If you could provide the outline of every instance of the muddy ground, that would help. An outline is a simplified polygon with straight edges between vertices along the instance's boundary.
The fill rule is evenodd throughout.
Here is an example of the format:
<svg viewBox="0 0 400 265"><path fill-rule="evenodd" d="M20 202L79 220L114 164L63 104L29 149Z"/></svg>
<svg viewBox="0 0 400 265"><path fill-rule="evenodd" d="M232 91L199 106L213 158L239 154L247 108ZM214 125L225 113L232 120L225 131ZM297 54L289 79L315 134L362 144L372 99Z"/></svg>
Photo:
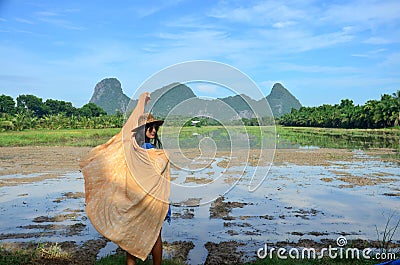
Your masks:
<svg viewBox="0 0 400 265"><path fill-rule="evenodd" d="M92 148L86 147L0 147L0 176L9 176L0 180L0 187L12 186L42 181L46 179L58 178L62 173L79 171L78 161ZM333 161L362 161L366 155L375 160L392 162L400 164L400 160L392 157L397 151L389 149L378 149L366 151L362 155L358 155L357 151L342 149L277 149L274 155L274 164L286 164L326 166ZM65 263L60 262L59 264L93 264L100 249L108 243L106 238L87 241L83 246L78 246L73 242L59 242L62 249L68 253L68 258ZM217 243L208 242L205 246L209 253L205 264L238 263L243 253L237 250L241 243L230 241ZM343 188L355 186L372 185L389 182L391 178L382 178L378 175L365 178L356 178L351 175L342 174L336 171L336 178L346 183ZM219 218L225 220L229 220L232 208L243 207L243 203L225 202L222 196L212 204L210 210L210 218ZM171 253L169 257L185 261L189 252L193 247L193 242L164 242L164 249ZM45 215L34 220L36 227L44 226L40 223L65 219L84 214L79 212L71 212L61 216L54 216L55 220L49 220ZM8 249L25 248L37 248L37 245L22 243L8 243L2 246ZM235 161L247 161L251 163L257 163L257 153L251 153L248 157L246 153ZM67 193L54 201L84 197L83 193ZM193 217L193 213L187 209L180 213L174 213L174 217L189 219ZM72 235L80 232L84 227L78 223L66 229ZM181 202L183 206L197 206L200 200L195 198L191 201ZM229 167L235 160L224 159L218 166ZM317 246L326 242L319 243L312 241L308 242L302 242L303 246ZM13 239L13 234L1 235L0 239ZM16 175L20 174L33 174L37 176L21 178ZM47 227L46 231L51 234L53 230L61 229L59 227ZM216 155L229 157L229 153L221 153ZM400 196L400 189L398 194L392 193L386 196ZM328 182L333 181L329 177L321 180ZM357 243L364 247L366 243L361 241ZM281 242L284 246L290 242ZM193 155L197 152L187 152ZM293 242L297 246L300 242ZM200 182L207 183L206 179ZM189 179L187 181L199 181ZM8 177L15 174L15 177Z"/></svg>
<svg viewBox="0 0 400 265"><path fill-rule="evenodd" d="M0 180L0 187L16 185L23 183L29 183L57 177L59 172L79 171L79 160L92 148L88 147L61 147L29 146L27 147L0 147L0 176L6 175L38 173L38 176L26 178L9 178ZM322 149L277 149L274 154L273 159L274 164L290 163L300 165L308 165L325 166L329 165L331 161L362 161L364 157L355 155L355 151L344 149L330 149L324 148ZM371 156L377 160L395 162L400 164L400 160L390 156L396 154L396 150L388 149L374 149L366 151L366 154ZM247 160L250 164L257 163L258 152L253 152L248 155L247 152L231 161L226 159L219 163L224 167L234 166L237 161L242 162ZM187 150L188 158L196 155L196 151ZM228 152L220 152L216 156L229 156ZM349 183L355 182L349 178Z"/></svg>

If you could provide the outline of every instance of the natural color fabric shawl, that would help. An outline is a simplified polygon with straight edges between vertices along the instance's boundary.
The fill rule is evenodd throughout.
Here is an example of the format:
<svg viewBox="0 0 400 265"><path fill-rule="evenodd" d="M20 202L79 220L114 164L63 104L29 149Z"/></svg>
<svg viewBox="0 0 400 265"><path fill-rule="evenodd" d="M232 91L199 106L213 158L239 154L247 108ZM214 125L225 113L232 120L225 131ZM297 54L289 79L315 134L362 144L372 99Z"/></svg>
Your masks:
<svg viewBox="0 0 400 265"><path fill-rule="evenodd" d="M137 126L139 116L143 114L147 93L143 93L140 97L136 107L120 132L105 143L94 148L81 160L80 164L85 181L86 205L86 212L94 227L103 235L131 254L143 260L147 258L159 234L169 207L170 183L170 167L167 155L163 150L157 149L146 150L138 146L132 134L131 130Z"/></svg>

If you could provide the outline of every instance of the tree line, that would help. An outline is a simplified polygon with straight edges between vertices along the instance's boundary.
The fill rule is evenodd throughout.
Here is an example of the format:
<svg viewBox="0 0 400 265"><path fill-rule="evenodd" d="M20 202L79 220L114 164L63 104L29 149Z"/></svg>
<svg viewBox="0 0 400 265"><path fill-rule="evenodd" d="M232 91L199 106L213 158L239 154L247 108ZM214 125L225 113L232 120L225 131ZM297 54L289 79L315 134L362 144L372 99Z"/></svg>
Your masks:
<svg viewBox="0 0 400 265"><path fill-rule="evenodd" d="M391 95L387 94L382 95L380 100L369 100L363 105L354 105L353 101L348 99L341 100L341 103L333 105L326 104L316 107L302 107L299 109L292 109L291 113L286 114L280 117L279 124L286 126L318 127L333 128L386 128L400 125L400 90Z"/></svg>
<svg viewBox="0 0 400 265"><path fill-rule="evenodd" d="M0 131L13 130L19 131L26 129L54 129L69 128L73 129L102 128L113 128L122 127L124 119L122 113L118 113L113 115L109 115L100 107L93 103L88 103L80 108L74 107L71 102L51 99L44 101L39 97L32 95L19 95L15 100L10 96L4 94L0 96Z"/></svg>
<svg viewBox="0 0 400 265"><path fill-rule="evenodd" d="M18 131L26 129L74 129L105 128L121 128L124 121L124 117L122 113L118 112L113 115L109 115L100 107L93 103L88 103L80 108L76 108L69 102L51 99L44 101L40 98L33 95L21 95L16 98L16 102L11 96L4 95L0 95L0 131L13 130ZM277 119L277 123L286 126L318 127L333 128L383 128L387 127L400 126L400 90L391 95L387 94L382 95L380 100L369 100L363 105L354 105L354 101L347 99L341 100L341 103L333 105L326 104L316 107L302 107L299 109L292 109L291 113L286 114ZM258 125L257 119L242 119L243 124L250 126ZM201 124L204 125L212 125L210 119Z"/></svg>

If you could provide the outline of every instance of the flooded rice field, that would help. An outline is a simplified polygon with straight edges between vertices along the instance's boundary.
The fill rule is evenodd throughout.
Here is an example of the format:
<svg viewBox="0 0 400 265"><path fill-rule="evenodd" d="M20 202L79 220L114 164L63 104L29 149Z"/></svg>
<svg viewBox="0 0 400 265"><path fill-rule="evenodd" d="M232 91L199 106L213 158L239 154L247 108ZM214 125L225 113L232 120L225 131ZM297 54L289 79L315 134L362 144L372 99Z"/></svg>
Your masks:
<svg viewBox="0 0 400 265"><path fill-rule="evenodd" d="M302 247L335 245L338 237L343 236L349 241L359 242L362 246L377 247L378 235L382 235L389 218L394 222L400 218L400 172L398 160L386 158L395 151L389 149L359 150L316 148L299 148L295 149L276 149L273 165L260 168L269 174L260 187L251 193L247 188L255 166L249 165L244 168L237 165L226 166L227 154L220 154L203 162L208 166L190 170L171 169L171 196L172 222L163 226L164 253L165 257L179 257L191 264L216 264L221 258L232 263L257 259L256 251L266 243L272 246L287 246ZM100 236L90 223L85 213L84 180L75 162L88 148L57 149L53 147L27 147L23 148L1 148L0 172L0 242L5 246L27 245L42 242L59 242L63 248L84 253L89 261L118 251L117 246ZM394 244L400 245L400 233L393 237ZM215 181L215 175L222 176Z"/></svg>

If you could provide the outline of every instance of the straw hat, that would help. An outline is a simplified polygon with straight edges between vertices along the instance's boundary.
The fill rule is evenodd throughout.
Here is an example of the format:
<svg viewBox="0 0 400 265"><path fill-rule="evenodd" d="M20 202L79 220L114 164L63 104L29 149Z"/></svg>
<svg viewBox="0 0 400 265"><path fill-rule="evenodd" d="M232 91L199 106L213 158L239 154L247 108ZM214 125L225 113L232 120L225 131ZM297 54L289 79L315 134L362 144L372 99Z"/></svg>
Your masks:
<svg viewBox="0 0 400 265"><path fill-rule="evenodd" d="M137 130L143 126L147 125L151 125L160 126L165 122L162 120L156 120L153 115L149 113L145 113L145 114L140 115L138 119L138 126L131 131L133 132Z"/></svg>

